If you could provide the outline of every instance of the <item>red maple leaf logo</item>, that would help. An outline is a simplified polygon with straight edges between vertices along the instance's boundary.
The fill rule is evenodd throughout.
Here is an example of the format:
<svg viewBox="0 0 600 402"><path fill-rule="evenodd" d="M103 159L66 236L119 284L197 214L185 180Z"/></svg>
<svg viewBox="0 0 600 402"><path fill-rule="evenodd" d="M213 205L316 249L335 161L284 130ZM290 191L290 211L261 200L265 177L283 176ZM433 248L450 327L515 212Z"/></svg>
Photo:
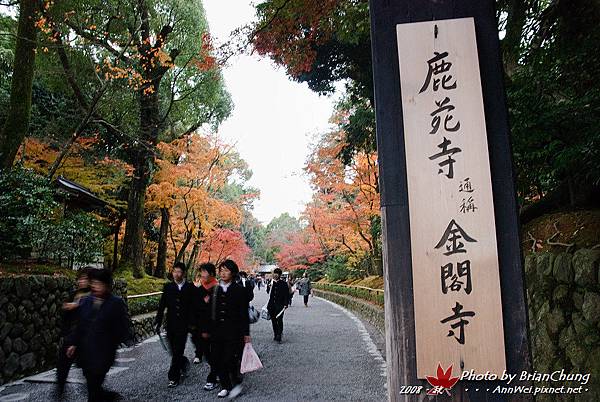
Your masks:
<svg viewBox="0 0 600 402"><path fill-rule="evenodd" d="M459 377L451 377L452 373L452 366L451 364L445 372L444 371L440 363L438 363L437 372L437 376L427 376L426 378L430 385L434 387L427 392L428 395L438 395L445 391L449 395L450 395L449 391L456 383L459 379Z"/></svg>

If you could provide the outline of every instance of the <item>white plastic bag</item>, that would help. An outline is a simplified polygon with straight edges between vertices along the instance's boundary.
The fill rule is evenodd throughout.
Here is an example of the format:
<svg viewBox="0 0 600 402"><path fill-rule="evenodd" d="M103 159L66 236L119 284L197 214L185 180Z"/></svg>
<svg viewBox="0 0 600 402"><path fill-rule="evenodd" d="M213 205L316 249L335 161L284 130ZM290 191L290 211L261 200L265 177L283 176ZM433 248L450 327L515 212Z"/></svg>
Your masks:
<svg viewBox="0 0 600 402"><path fill-rule="evenodd" d="M249 306L248 310L249 318L249 323L252 324L256 323L260 318L261 314L259 311L254 308L254 306L250 305Z"/></svg>
<svg viewBox="0 0 600 402"><path fill-rule="evenodd" d="M253 348L251 343L246 343L244 347L243 352L241 363L240 373L242 374L258 370L264 367L263 366L258 356Z"/></svg>
<svg viewBox="0 0 600 402"><path fill-rule="evenodd" d="M265 304L261 309L261 318L265 319L266 320L270 320L271 318L267 308L267 304Z"/></svg>

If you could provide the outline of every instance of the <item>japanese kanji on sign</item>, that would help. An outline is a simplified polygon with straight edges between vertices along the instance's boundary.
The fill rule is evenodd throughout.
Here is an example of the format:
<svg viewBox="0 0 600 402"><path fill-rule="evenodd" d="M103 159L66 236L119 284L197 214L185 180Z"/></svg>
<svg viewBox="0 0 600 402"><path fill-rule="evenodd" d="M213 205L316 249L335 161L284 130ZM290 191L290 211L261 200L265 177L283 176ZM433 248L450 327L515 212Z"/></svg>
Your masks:
<svg viewBox="0 0 600 402"><path fill-rule="evenodd" d="M457 370L473 370L477 373L501 373L506 369L497 244L487 139L474 22L472 18L398 24L397 31L408 188L418 378L434 373L440 362L445 368L452 364Z"/></svg>

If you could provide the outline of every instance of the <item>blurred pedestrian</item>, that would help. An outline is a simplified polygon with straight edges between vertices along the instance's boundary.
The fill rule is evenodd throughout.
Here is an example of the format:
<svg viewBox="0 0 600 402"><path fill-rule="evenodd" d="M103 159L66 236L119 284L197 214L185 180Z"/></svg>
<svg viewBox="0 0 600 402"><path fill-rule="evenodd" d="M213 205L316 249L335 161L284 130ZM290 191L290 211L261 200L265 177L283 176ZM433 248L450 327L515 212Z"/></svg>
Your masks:
<svg viewBox="0 0 600 402"><path fill-rule="evenodd" d="M242 345L250 341L248 310L248 294L241 285L234 281L239 271L237 264L231 260L226 260L219 265L219 274L220 278L219 285L214 288L211 309L211 322L210 329L211 353L215 362L222 389L217 396L222 397L230 396L232 398L240 394L242 390L239 377L239 368L238 363L241 359Z"/></svg>
<svg viewBox="0 0 600 402"><path fill-rule="evenodd" d="M60 331L59 350L57 361L57 380L55 393L57 398L62 397L70 369L74 359L67 356L67 349L73 342L72 338L78 323L78 313L77 309L81 300L90 294L89 271L91 267L85 267L78 270L77 275L77 287L70 292L68 298L62 305Z"/></svg>
<svg viewBox="0 0 600 402"><path fill-rule="evenodd" d="M311 294L312 289L311 286L311 282L306 272L303 275L303 277L297 284L298 291L301 296L303 296L304 302L305 307L308 307L308 303L309 297Z"/></svg>
<svg viewBox="0 0 600 402"><path fill-rule="evenodd" d="M280 343L282 342L283 322L283 312L288 307L289 299L289 289L287 284L284 280L280 279L282 272L280 268L276 268L273 272L273 279L271 284L270 297L267 306L272 322L274 336L274 340Z"/></svg>
<svg viewBox="0 0 600 402"><path fill-rule="evenodd" d="M156 328L156 332L159 333L163 320L164 311L167 310L166 325L167 337L170 347L172 355L170 368L168 374L168 387L171 388L175 387L180 383L181 377L185 375L189 366L189 361L184 355L188 332L194 331L192 327L196 324L197 313L199 306L199 302L197 298L197 290L194 285L186 281L185 277L186 271L186 264L179 262L174 265L172 272L173 281L164 285L155 321Z"/></svg>
<svg viewBox="0 0 600 402"><path fill-rule="evenodd" d="M105 391L102 386L106 375L114 362L118 345L126 340L127 335L129 335L129 321L124 300L111 294L112 278L110 272L104 269L95 269L88 271L91 282L91 295L84 297L77 308L79 320L72 338L72 344L67 350L67 356L72 359L77 353L77 361L86 379L89 402L114 400L117 393Z"/></svg>
<svg viewBox="0 0 600 402"><path fill-rule="evenodd" d="M286 283L287 282L289 294L289 305L291 308L293 298L295 291L295 289L292 277L290 276L292 275L288 275L287 279Z"/></svg>
<svg viewBox="0 0 600 402"><path fill-rule="evenodd" d="M248 301L248 303L253 300L254 296L254 282L250 279L248 277L246 272L242 271L240 271L237 278L236 282L242 286L246 292Z"/></svg>

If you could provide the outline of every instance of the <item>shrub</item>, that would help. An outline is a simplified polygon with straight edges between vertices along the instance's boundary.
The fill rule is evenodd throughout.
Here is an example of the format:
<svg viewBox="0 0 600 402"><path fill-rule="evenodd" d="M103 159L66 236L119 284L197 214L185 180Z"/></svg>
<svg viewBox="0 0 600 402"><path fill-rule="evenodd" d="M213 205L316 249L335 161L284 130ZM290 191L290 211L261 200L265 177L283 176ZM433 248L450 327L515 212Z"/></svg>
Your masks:
<svg viewBox="0 0 600 402"><path fill-rule="evenodd" d="M65 260L82 264L95 262L103 248L105 228L97 218L90 214L78 211L74 212L68 212L64 216L48 225L49 224L42 225L42 230L36 230L33 236L33 244L38 252L40 257L57 260Z"/></svg>
<svg viewBox="0 0 600 402"><path fill-rule="evenodd" d="M131 299L128 300L129 313L131 317L132 316L143 314L155 311L158 309L160 299L160 295L155 296L150 296L141 298Z"/></svg>
<svg viewBox="0 0 600 402"><path fill-rule="evenodd" d="M381 306L385 305L384 304L384 294L381 292L375 292L364 289L352 287L347 287L334 284L330 283L321 283L323 282L314 284L315 288L333 292L340 294L348 295L354 297L364 300L372 302Z"/></svg>
<svg viewBox="0 0 600 402"><path fill-rule="evenodd" d="M341 281L347 279L349 275L349 272L347 266L347 261L345 257L341 256L335 256L327 260L323 265L326 274L329 281Z"/></svg>
<svg viewBox="0 0 600 402"><path fill-rule="evenodd" d="M81 211L63 212L61 205L54 200L54 191L47 179L21 166L16 166L12 169L0 171L0 260L11 260L29 257L32 250L35 250L41 259L64 260L84 264L94 262L103 249L105 227L92 215Z"/></svg>
<svg viewBox="0 0 600 402"><path fill-rule="evenodd" d="M47 180L43 177L36 174L31 170L16 165L13 169L0 171L0 259L9 260L19 257L28 257L31 251L36 233L48 231L52 225L52 219L58 205L53 198L53 192Z"/></svg>

